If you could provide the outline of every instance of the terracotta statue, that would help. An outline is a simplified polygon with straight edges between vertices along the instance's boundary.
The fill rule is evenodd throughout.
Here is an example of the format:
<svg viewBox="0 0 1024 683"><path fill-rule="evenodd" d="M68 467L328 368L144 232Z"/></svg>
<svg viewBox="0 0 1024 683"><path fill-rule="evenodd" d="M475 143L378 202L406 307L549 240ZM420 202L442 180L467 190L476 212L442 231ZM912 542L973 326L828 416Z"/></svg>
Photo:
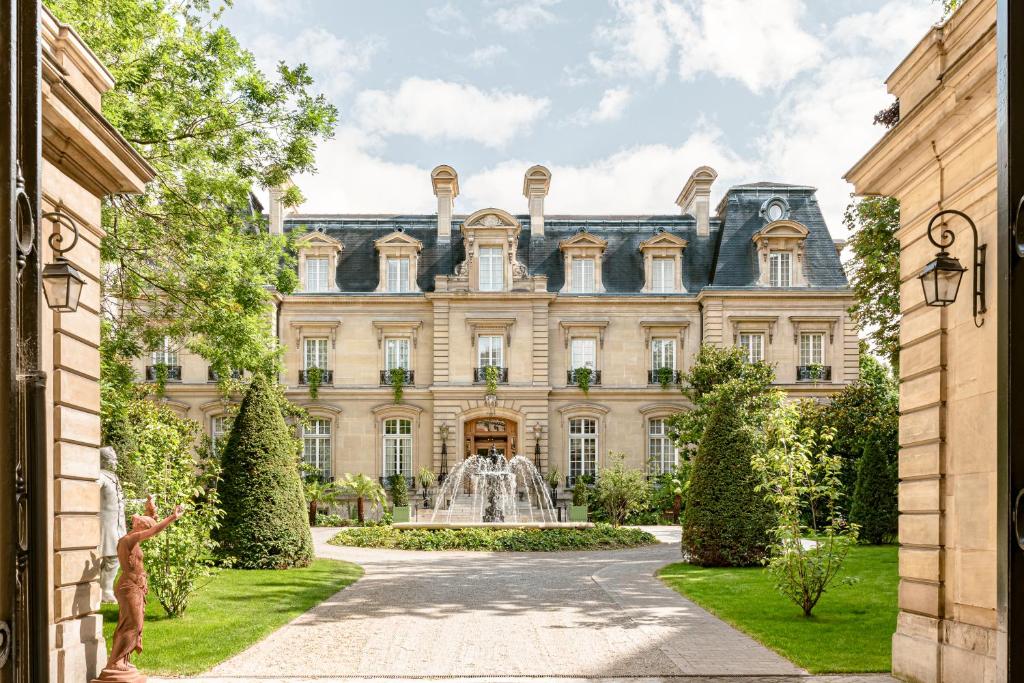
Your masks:
<svg viewBox="0 0 1024 683"><path fill-rule="evenodd" d="M101 600L106 603L116 603L113 586L119 565L117 549L118 540L126 534L125 515L125 500L119 479L116 473L117 461L116 451L111 446L105 446L100 449L101 468L99 481L101 486L101 506L100 510L101 532L100 554L101 560L100 572Z"/></svg>
<svg viewBox="0 0 1024 683"><path fill-rule="evenodd" d="M119 607L118 621L106 667L92 683L145 683L147 677L139 672L130 661L131 654L142 651L142 635L146 597L148 590L147 576L143 564L143 556L140 543L158 534L183 515L184 509L182 505L177 505L171 514L159 522L155 520L156 511L152 496L148 496L144 516L136 515L132 517L132 530L117 542L117 553L121 568L121 575L116 584L115 593Z"/></svg>

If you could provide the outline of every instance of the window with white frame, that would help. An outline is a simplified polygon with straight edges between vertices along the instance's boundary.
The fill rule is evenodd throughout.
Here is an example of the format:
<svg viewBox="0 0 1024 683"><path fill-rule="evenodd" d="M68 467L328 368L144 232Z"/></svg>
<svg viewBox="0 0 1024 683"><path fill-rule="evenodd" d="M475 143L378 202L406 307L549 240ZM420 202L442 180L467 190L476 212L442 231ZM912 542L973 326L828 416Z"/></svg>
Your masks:
<svg viewBox="0 0 1024 683"><path fill-rule="evenodd" d="M308 424L302 427L303 445L303 462L313 468L326 480L331 479L331 420L319 418L310 420Z"/></svg>
<svg viewBox="0 0 1024 683"><path fill-rule="evenodd" d="M307 370L314 367L326 370L328 367L327 363L328 355L328 339L324 338L304 338L304 369Z"/></svg>
<svg viewBox="0 0 1024 683"><path fill-rule="evenodd" d="M411 291L410 282L410 259L406 257L390 257L386 259L386 286L388 292L399 293L407 292Z"/></svg>
<svg viewBox="0 0 1024 683"><path fill-rule="evenodd" d="M504 287L503 279L504 269L503 249L499 247L480 247L479 252L479 290L484 291L502 291Z"/></svg>
<svg viewBox="0 0 1024 683"><path fill-rule="evenodd" d="M211 449L214 454L218 454L220 449L223 445L228 434L228 416L215 416L211 418L211 426L210 435Z"/></svg>
<svg viewBox="0 0 1024 683"><path fill-rule="evenodd" d="M572 266L571 281L571 291L575 293L592 293L596 291L595 263L595 259L591 258L574 257L571 261Z"/></svg>
<svg viewBox="0 0 1024 683"><path fill-rule="evenodd" d="M305 261L306 275L305 290L311 292L322 292L329 290L329 278L328 274L329 266L329 259L326 257L308 257Z"/></svg>
<svg viewBox="0 0 1024 683"><path fill-rule="evenodd" d="M806 332L800 334L800 346L799 351L800 365L804 366L817 365L824 365L824 333L816 332Z"/></svg>
<svg viewBox="0 0 1024 683"><path fill-rule="evenodd" d="M743 349L746 359L750 363L756 363L764 360L764 333L741 333L739 336L739 346Z"/></svg>
<svg viewBox="0 0 1024 683"><path fill-rule="evenodd" d="M596 340L592 338L575 338L571 340L570 349L570 365L572 370L585 367L596 370Z"/></svg>
<svg viewBox="0 0 1024 683"><path fill-rule="evenodd" d="M652 474L660 474L673 471L678 463L678 451L669 437L667 420L663 418L649 420L648 437L648 460L650 464L650 470Z"/></svg>
<svg viewBox="0 0 1024 683"><path fill-rule="evenodd" d="M569 475L574 478L584 475L596 476L597 466L598 428L596 419L590 418L571 418L569 422Z"/></svg>
<svg viewBox="0 0 1024 683"><path fill-rule="evenodd" d="M385 340L385 369L389 371L397 368L409 370L409 360L410 340L407 338L389 338Z"/></svg>
<svg viewBox="0 0 1024 683"><path fill-rule="evenodd" d="M383 441L384 476L389 477L395 474L401 474L408 477L412 475L412 421L407 419L394 418L384 420Z"/></svg>
<svg viewBox="0 0 1024 683"><path fill-rule="evenodd" d="M792 253L785 251L772 251L769 255L769 283L771 287L788 287L792 286Z"/></svg>
<svg viewBox="0 0 1024 683"><path fill-rule="evenodd" d="M675 258L669 257L657 257L652 259L652 284L651 291L658 293L669 293L675 291Z"/></svg>
<svg viewBox="0 0 1024 683"><path fill-rule="evenodd" d="M651 340L651 369L656 371L661 368L667 368L675 370L676 366L676 340L672 338L655 338Z"/></svg>
<svg viewBox="0 0 1024 683"><path fill-rule="evenodd" d="M504 367L503 350L503 337L499 335L482 335L478 337L478 368L495 367L500 368Z"/></svg>
<svg viewBox="0 0 1024 683"><path fill-rule="evenodd" d="M152 365L157 365L178 366L178 352L170 337L165 336L151 354Z"/></svg>

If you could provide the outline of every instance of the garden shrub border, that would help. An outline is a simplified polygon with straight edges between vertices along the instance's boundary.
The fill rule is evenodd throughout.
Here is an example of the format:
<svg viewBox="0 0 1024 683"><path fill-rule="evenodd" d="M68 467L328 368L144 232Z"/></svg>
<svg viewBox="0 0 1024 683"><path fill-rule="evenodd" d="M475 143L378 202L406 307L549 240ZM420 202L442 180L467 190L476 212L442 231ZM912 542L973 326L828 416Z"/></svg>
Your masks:
<svg viewBox="0 0 1024 683"><path fill-rule="evenodd" d="M566 528L537 529L533 528L398 529L388 526L352 528L340 532L329 541L334 545L370 548L435 551L446 550L462 550L492 552L544 552L623 549L655 545L660 543L654 535L640 529L599 524L593 527L580 529Z"/></svg>

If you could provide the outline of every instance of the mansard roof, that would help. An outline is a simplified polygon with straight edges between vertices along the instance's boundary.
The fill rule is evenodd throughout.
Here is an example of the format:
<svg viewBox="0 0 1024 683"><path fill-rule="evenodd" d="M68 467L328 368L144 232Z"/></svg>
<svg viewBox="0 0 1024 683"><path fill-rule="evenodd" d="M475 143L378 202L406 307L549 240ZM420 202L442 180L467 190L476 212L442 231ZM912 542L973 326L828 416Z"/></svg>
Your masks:
<svg viewBox="0 0 1024 683"><path fill-rule="evenodd" d="M529 215L508 215L520 225L516 258L526 265L530 275L545 275L548 279L548 291L561 291L565 281L565 261L559 245L583 233L607 242L602 261L602 278L606 295L642 295L644 268L641 244L662 234L686 241L682 259L683 292L677 297L693 296L703 288L755 288L758 276L756 245L751 238L767 224L760 212L765 201L774 196L784 197L789 207L789 218L806 227L809 233L805 243L805 272L810 288L833 289L847 287L847 280L812 187L774 183L754 183L730 188L719 205L718 216L711 216L709 233L699 236L693 215L544 215L544 235L532 235ZM456 265L464 260L463 227L467 214L452 217L452 234L449 242L438 242L436 214L298 214L287 217L284 229L321 229L345 246L338 260L336 276L338 292L373 293L379 284L379 261L374 244L378 240L400 229L409 237L422 243L416 283L421 291L433 291L435 275L453 275Z"/></svg>

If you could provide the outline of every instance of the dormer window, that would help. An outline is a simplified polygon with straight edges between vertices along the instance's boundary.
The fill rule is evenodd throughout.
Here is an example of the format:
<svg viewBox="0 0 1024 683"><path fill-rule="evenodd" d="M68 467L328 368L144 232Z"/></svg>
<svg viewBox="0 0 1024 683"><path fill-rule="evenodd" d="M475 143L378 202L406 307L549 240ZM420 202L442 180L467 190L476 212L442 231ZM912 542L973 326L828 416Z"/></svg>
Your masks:
<svg viewBox="0 0 1024 683"><path fill-rule="evenodd" d="M773 287L792 287L792 253L787 251L772 251L769 256L770 272L769 286Z"/></svg>
<svg viewBox="0 0 1024 683"><path fill-rule="evenodd" d="M595 272L595 261L593 258L575 257L572 260L571 276L572 288L573 293L592 293L596 291Z"/></svg>
<svg viewBox="0 0 1024 683"><path fill-rule="evenodd" d="M329 258L322 256L315 257L307 257L305 261L305 268L306 272L305 283L305 290L309 292L321 292L328 291L328 280Z"/></svg>
<svg viewBox="0 0 1024 683"><path fill-rule="evenodd" d="M390 293L402 293L411 291L410 280L410 259L406 257L392 257L386 259L386 291Z"/></svg>
<svg viewBox="0 0 1024 683"><path fill-rule="evenodd" d="M499 247L480 247L479 274L479 287L481 291L494 292L504 290L504 267L503 250Z"/></svg>
<svg viewBox="0 0 1024 683"><path fill-rule="evenodd" d="M581 228L574 236L560 242L559 247L563 254L565 267L565 280L562 292L581 294L603 292L602 271L601 265L607 241Z"/></svg>
<svg viewBox="0 0 1024 683"><path fill-rule="evenodd" d="M760 212L761 217L768 223L789 219L790 211L788 203L783 197L773 197L765 202L762 206Z"/></svg>
<svg viewBox="0 0 1024 683"><path fill-rule="evenodd" d="M757 284L766 287L802 287L808 284L804 269L803 255L809 230L803 224L784 218L767 224L752 237L758 256L757 261L759 272ZM771 213L771 206L767 205L761 210L766 220Z"/></svg>
<svg viewBox="0 0 1024 683"><path fill-rule="evenodd" d="M458 264L447 285L452 291L459 290L487 292L504 292L525 286L525 282L529 277L526 266L517 260L518 240L522 228L516 218L504 211L492 208L478 211L466 218L461 227L465 256L465 260Z"/></svg>
<svg viewBox="0 0 1024 683"><path fill-rule="evenodd" d="M675 259L670 257L657 257L652 260L652 282L651 291L655 293L670 293L675 291Z"/></svg>
<svg viewBox="0 0 1024 683"><path fill-rule="evenodd" d="M688 244L686 240L663 230L639 244L644 258L644 292L661 294L674 293L686 293L682 280L682 263L683 255Z"/></svg>
<svg viewBox="0 0 1024 683"><path fill-rule="evenodd" d="M389 293L406 293L419 291L417 284L418 260L422 245L419 240L408 235L401 228L373 242L378 252L380 274L377 291Z"/></svg>
<svg viewBox="0 0 1024 683"><path fill-rule="evenodd" d="M336 289L336 283L333 275L336 271L339 257L343 250L341 243L321 230L314 230L296 239L296 248L298 252L299 275L305 292L329 292Z"/></svg>

